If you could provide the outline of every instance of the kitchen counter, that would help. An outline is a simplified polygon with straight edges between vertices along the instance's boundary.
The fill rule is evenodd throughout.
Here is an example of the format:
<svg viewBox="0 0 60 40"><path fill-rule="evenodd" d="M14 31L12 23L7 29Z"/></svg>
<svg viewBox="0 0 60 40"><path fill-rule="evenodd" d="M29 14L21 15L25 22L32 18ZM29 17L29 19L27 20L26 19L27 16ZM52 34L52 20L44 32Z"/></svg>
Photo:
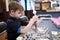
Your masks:
<svg viewBox="0 0 60 40"><path fill-rule="evenodd" d="M44 20L41 21L43 22L39 22L38 26L40 30L41 26L42 28L47 27L48 27L49 35L50 36L49 40L53 40L55 38L51 35L53 34L51 33L60 32L60 28L59 30L50 19L46 20L48 19L44 19ZM17 39L18 40L20 40L22 37L20 39L20 35ZM35 36L34 35L34 37L35 37ZM45 37L44 36L44 38L45 38ZM57 38L56 37L56 39L57 39ZM42 40L42 39L41 38L41 40Z"/></svg>
<svg viewBox="0 0 60 40"><path fill-rule="evenodd" d="M53 8L47 9L46 12L60 12L60 7L55 7Z"/></svg>

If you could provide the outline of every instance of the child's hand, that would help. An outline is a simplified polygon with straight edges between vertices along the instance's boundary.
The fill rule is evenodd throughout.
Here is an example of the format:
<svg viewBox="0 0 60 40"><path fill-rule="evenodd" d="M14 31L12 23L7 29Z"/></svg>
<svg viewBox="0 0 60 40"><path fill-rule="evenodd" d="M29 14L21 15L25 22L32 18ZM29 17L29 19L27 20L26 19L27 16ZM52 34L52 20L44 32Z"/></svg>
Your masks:
<svg viewBox="0 0 60 40"><path fill-rule="evenodd" d="M35 22L34 23L38 21L38 16L34 15L36 16L33 16L31 20L33 21L31 22Z"/></svg>
<svg viewBox="0 0 60 40"><path fill-rule="evenodd" d="M33 16L29 22L31 25L35 25L35 24L38 20L38 16L34 15L36 16Z"/></svg>

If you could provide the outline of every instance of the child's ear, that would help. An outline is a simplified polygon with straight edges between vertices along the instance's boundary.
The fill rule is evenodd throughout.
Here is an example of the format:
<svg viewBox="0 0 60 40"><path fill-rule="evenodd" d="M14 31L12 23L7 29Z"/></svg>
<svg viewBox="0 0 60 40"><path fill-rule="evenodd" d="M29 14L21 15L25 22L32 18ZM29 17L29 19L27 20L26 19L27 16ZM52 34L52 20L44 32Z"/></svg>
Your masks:
<svg viewBox="0 0 60 40"><path fill-rule="evenodd" d="M11 14L15 13L13 12L15 11L11 10Z"/></svg>

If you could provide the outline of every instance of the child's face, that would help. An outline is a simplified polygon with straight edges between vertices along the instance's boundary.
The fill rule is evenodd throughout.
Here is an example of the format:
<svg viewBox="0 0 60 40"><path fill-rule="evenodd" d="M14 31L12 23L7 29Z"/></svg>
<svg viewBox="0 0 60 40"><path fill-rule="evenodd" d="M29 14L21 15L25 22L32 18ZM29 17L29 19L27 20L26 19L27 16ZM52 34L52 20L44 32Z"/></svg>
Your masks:
<svg viewBox="0 0 60 40"><path fill-rule="evenodd" d="M18 10L14 12L14 16L18 19L21 17L22 13L21 14L19 10Z"/></svg>

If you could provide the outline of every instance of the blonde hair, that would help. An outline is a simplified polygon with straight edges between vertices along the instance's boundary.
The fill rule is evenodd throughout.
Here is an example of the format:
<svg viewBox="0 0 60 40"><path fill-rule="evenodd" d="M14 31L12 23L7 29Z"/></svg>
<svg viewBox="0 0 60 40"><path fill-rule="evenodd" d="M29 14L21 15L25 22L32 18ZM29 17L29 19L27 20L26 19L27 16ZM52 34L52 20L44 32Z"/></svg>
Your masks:
<svg viewBox="0 0 60 40"><path fill-rule="evenodd" d="M9 3L9 11L14 10L12 11L20 10L20 12L23 12L24 10L23 6L17 2L15 1L13 1Z"/></svg>

